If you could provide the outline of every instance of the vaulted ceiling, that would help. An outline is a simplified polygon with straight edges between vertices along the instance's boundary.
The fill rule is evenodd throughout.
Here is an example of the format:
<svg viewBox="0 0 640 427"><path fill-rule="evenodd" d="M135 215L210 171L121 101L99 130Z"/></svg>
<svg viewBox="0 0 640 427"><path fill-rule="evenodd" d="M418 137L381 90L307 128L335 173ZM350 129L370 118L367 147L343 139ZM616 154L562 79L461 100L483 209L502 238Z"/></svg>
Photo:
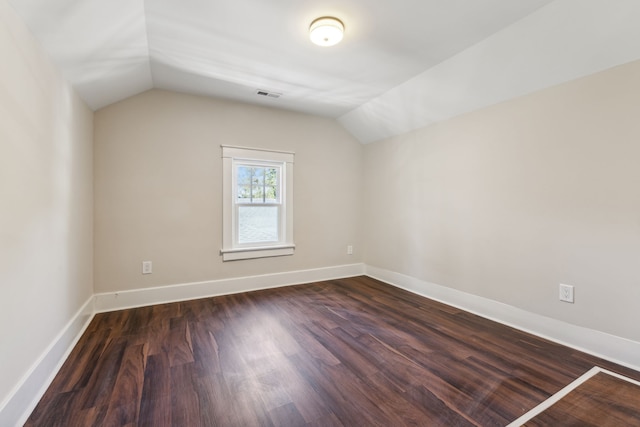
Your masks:
<svg viewBox="0 0 640 427"><path fill-rule="evenodd" d="M640 58L640 0L626 0L342 0L8 0L84 100L95 110L151 88L158 88L231 99L336 118L361 142L371 142ZM331 48L314 46L308 39L308 26L314 18L327 15L339 17L346 25L344 42ZM256 95L257 89L281 93L280 99Z"/></svg>

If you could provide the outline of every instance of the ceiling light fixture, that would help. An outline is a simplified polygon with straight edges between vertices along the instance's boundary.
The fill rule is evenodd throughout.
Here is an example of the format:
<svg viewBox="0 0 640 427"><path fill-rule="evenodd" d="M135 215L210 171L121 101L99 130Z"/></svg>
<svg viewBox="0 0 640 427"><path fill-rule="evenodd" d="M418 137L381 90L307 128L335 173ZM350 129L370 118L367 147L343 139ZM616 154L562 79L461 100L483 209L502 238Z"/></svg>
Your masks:
<svg viewBox="0 0 640 427"><path fill-rule="evenodd" d="M321 46L332 46L340 42L343 39L344 25L339 19L332 17L321 17L314 20L311 24L309 30L310 39L315 44Z"/></svg>

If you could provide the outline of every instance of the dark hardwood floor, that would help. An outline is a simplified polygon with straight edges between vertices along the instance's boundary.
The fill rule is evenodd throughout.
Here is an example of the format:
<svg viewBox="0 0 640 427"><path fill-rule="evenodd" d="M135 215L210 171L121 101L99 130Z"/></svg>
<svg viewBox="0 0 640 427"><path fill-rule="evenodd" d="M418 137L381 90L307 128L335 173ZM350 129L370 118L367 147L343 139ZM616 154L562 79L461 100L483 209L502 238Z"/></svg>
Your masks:
<svg viewBox="0 0 640 427"><path fill-rule="evenodd" d="M27 426L441 426L503 426L516 419L596 365L639 380L639 373L410 293L364 276L283 288L97 314L27 422Z"/></svg>
<svg viewBox="0 0 640 427"><path fill-rule="evenodd" d="M567 425L586 427L601 427L640 426L640 386L623 379L617 378L604 372L600 372L580 385L550 407L524 424L527 427L537 427Z"/></svg>

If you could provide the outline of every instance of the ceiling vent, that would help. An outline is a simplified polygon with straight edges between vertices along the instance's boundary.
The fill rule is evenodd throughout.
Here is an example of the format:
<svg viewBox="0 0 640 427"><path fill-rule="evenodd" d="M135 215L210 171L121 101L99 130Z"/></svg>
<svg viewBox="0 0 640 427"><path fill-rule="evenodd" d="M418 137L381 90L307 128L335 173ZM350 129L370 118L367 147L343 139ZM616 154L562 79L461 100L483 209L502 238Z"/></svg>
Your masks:
<svg viewBox="0 0 640 427"><path fill-rule="evenodd" d="M257 95L262 96L273 98L277 98L276 99L282 96L282 93L272 92L267 91L258 89L256 92Z"/></svg>

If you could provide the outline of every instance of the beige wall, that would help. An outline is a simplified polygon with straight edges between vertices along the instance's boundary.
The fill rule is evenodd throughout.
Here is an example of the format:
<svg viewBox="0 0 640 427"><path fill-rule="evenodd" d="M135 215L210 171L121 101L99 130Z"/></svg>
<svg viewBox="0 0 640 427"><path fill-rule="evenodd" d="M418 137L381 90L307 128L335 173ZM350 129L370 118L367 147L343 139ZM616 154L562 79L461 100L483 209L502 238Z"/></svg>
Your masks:
<svg viewBox="0 0 640 427"><path fill-rule="evenodd" d="M365 263L482 296L533 312L640 342L640 166L640 61L415 131L365 148ZM558 302L558 283L575 285L575 305Z"/></svg>
<svg viewBox="0 0 640 427"><path fill-rule="evenodd" d="M2 292L0 303L0 405L92 294L92 113L67 85L33 40L22 22L4 0L0 0L0 131L0 285Z"/></svg>
<svg viewBox="0 0 640 427"><path fill-rule="evenodd" d="M95 292L105 292L316 268L361 262L360 225L362 182L362 147L333 120L233 102L153 90L100 110L95 114L95 259ZM295 256L228 262L221 262L221 144L295 151L294 213ZM153 275L141 275L141 263L144 259L153 261ZM346 255L346 247L354 244L355 255Z"/></svg>
<svg viewBox="0 0 640 427"><path fill-rule="evenodd" d="M460 117L380 143L362 147L333 120L244 104L154 90L91 113L63 80L5 1L0 0L0 118L0 284L4 292L0 305L0 400L1 404L92 293L96 293L308 269L361 262L481 296L589 328L640 341L640 289L638 269L640 262L640 97L640 63L634 63ZM220 144L295 151L295 239L297 247L295 256L223 263L219 254L222 229ZM576 304L558 302L558 282L576 285ZM153 260L154 274L141 275L141 261ZM354 245L355 255L346 255L346 245Z"/></svg>

